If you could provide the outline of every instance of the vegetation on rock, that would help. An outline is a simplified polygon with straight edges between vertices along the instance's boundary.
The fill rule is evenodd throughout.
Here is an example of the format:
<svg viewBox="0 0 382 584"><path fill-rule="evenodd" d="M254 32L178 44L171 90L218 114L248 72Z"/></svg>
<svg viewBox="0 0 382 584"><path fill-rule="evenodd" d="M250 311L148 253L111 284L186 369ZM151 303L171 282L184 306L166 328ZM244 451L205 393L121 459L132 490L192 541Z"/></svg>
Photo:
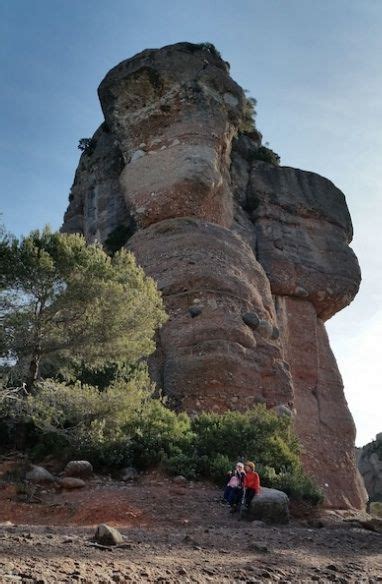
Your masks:
<svg viewBox="0 0 382 584"><path fill-rule="evenodd" d="M96 144L94 139L92 138L81 138L79 141L78 145L78 149L85 153L85 154L90 155L92 154L95 148Z"/></svg>
<svg viewBox="0 0 382 584"><path fill-rule="evenodd" d="M280 156L275 152L267 146L260 146L256 151L252 157L256 160L260 160L271 164L275 166L278 166L280 162Z"/></svg>
<svg viewBox="0 0 382 584"><path fill-rule="evenodd" d="M255 120L257 115L256 110L257 100L252 97L246 96L245 98L243 110L239 127L239 132L250 132L256 129L256 124ZM247 93L247 90L244 92Z"/></svg>

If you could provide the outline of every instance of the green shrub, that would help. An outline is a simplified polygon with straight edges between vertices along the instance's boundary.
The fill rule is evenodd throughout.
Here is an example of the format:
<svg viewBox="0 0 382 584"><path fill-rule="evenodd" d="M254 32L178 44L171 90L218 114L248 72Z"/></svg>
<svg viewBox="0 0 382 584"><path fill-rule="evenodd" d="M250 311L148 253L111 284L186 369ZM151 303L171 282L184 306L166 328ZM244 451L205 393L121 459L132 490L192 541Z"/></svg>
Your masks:
<svg viewBox="0 0 382 584"><path fill-rule="evenodd" d="M91 155L94 151L96 145L96 141L92 138L80 138L79 141L78 145L78 149L88 155Z"/></svg>
<svg viewBox="0 0 382 584"><path fill-rule="evenodd" d="M213 481L217 484L223 486L227 481L227 473L233 466L232 462L227 455L219 453L209 460L209 465L208 472L205 473L208 478Z"/></svg>
<svg viewBox="0 0 382 584"><path fill-rule="evenodd" d="M186 455L189 453L190 443L192 439L191 426L189 417L185 413L177 414L169 409L158 399L152 399L149 403L145 403L138 413L136 413L124 427L124 432L131 436L133 456L133 463L140 468L149 468L159 464L164 460L172 456L174 452L182 452Z"/></svg>
<svg viewBox="0 0 382 584"><path fill-rule="evenodd" d="M163 467L165 471L174 476L181 475L190 480L195 480L198 476L198 461L196 457L187 453L185 453L180 450L172 452L170 455L164 457L163 463Z"/></svg>
<svg viewBox="0 0 382 584"><path fill-rule="evenodd" d="M257 100L255 98L246 96L245 99L241 119L239 125L239 132L250 132L256 129L256 125L255 120L257 114L256 111Z"/></svg>
<svg viewBox="0 0 382 584"><path fill-rule="evenodd" d="M151 405L153 388L149 381L147 371L142 369L136 371L135 375L129 382L118 380L102 393L98 388L77 383L69 385L51 380L46 380L36 385L36 393L25 400L25 418L33 421L41 434L41 441L47 443L46 438L60 443L60 446L72 455L91 459L95 465L110 466L117 466L131 463L133 459L132 436L124 428L137 428L139 415L146 403Z"/></svg>
<svg viewBox="0 0 382 584"><path fill-rule="evenodd" d="M240 460L250 459L256 462L262 484L284 490L292 499L309 501L315 505L322 500L322 495L310 479L303 473L299 459L299 448L288 416L279 416L261 404L246 412L229 411L221 414L203 413L191 420L187 414L174 412L166 407L162 399L154 397L154 388L150 383L146 368L137 368L129 381L117 378L108 388L101 390L95 387L78 383L66 384L51 380L46 380L36 385L36 393L23 399L21 405L13 405L16 420L34 424L40 434L40 441L31 452L37 457L52 453L63 458L75 457L89 459L96 468L111 468L133 465L142 470L160 466L170 474L184 476L189 479L207 479L223 486L228 471ZM12 407L6 413L12 418Z"/></svg>
<svg viewBox="0 0 382 584"><path fill-rule="evenodd" d="M260 160L271 164L277 166L280 164L280 156L275 152L273 150L266 146L260 146L253 155L254 160Z"/></svg>
<svg viewBox="0 0 382 584"><path fill-rule="evenodd" d="M272 467L278 472L286 468L290 469L299 464L299 453L298 444L290 426L290 419L285 416L278 416L273 410L268 410L262 404L246 412L229 411L222 414L210 413L204 413L192 420L192 430L196 434L195 445L199 457L206 456L209 460L223 453L232 463L246 459L260 461L263 465Z"/></svg>
<svg viewBox="0 0 382 584"><path fill-rule="evenodd" d="M283 491L293 500L300 501L305 501L315 505L321 504L324 498L322 491L314 484L311 478L304 473L301 467L299 467L290 472L283 472L273 478L272 483L272 487Z"/></svg>

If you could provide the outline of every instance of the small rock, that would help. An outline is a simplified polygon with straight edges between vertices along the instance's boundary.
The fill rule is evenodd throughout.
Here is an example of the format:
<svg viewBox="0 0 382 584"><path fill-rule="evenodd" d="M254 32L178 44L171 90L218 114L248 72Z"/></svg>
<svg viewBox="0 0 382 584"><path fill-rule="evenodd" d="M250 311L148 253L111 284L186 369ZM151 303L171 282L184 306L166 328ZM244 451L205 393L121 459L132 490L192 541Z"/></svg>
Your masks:
<svg viewBox="0 0 382 584"><path fill-rule="evenodd" d="M64 489L69 489L67 490L82 488L86 485L85 481L79 478L71 477L64 477L58 481L59 485Z"/></svg>
<svg viewBox="0 0 382 584"><path fill-rule="evenodd" d="M93 472L93 468L92 464L88 461L84 460L78 461L72 461L68 462L64 470L64 475L68 477L82 477L82 478L91 476Z"/></svg>
<svg viewBox="0 0 382 584"><path fill-rule="evenodd" d="M195 305L190 307L189 307L188 311L192 318L194 318L198 316L202 313L202 306L200 305Z"/></svg>
<svg viewBox="0 0 382 584"><path fill-rule="evenodd" d="M180 475L179 475L175 477L174 477L173 481L178 484L186 484L188 482L186 478L184 476Z"/></svg>
<svg viewBox="0 0 382 584"><path fill-rule="evenodd" d="M292 417L292 412L289 407L283 404L280 404L276 406L272 409L278 414L276 415L280 416Z"/></svg>
<svg viewBox="0 0 382 584"><path fill-rule="evenodd" d="M36 465L32 465L32 467L30 471L26 473L25 479L33 483L54 483L55 479L51 473L44 468Z"/></svg>
<svg viewBox="0 0 382 584"><path fill-rule="evenodd" d="M111 546L121 544L124 540L122 534L116 529L111 527L106 524L100 524L97 528L94 537L95 541L101 545L107 546Z"/></svg>
<svg viewBox="0 0 382 584"><path fill-rule="evenodd" d="M122 470L122 481L126 482L136 480L138 477L138 471L133 467L127 467Z"/></svg>
<svg viewBox="0 0 382 584"><path fill-rule="evenodd" d="M228 105L232 107L236 107L238 104L238 99L232 94L228 92L225 92L223 96L224 102Z"/></svg>
<svg viewBox="0 0 382 584"><path fill-rule="evenodd" d="M146 155L146 152L144 150L140 149L139 149L134 152L133 153L131 157L130 162L133 162L141 158Z"/></svg>
<svg viewBox="0 0 382 584"><path fill-rule="evenodd" d="M247 312L249 313L245 313L242 317L244 323L248 326L253 329L257 329L258 325L259 327L260 320L258 316L255 312Z"/></svg>
<svg viewBox="0 0 382 584"><path fill-rule="evenodd" d="M305 297L309 296L309 294L307 290L303 287L301 286L297 286L295 289L295 295L301 297Z"/></svg>
<svg viewBox="0 0 382 584"><path fill-rule="evenodd" d="M263 337L267 338L271 338L273 333L273 325L267 321L261 319L259 322L258 326L258 330Z"/></svg>
<svg viewBox="0 0 382 584"><path fill-rule="evenodd" d="M267 546L258 544L256 543L251 543L248 548L249 549L252 551L260 553L269 553L269 550Z"/></svg>
<svg viewBox="0 0 382 584"><path fill-rule="evenodd" d="M278 328L275 326L273 326L273 330L271 336L272 339L275 340L279 338L280 337L280 333Z"/></svg>

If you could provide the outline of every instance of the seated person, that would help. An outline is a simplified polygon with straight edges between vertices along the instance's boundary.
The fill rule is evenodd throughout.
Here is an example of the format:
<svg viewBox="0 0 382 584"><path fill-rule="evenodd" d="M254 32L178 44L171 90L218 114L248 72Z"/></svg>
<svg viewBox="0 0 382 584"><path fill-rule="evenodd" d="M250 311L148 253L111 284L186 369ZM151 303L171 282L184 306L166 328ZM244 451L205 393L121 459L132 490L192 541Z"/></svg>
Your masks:
<svg viewBox="0 0 382 584"><path fill-rule="evenodd" d="M233 513L237 508L242 498L243 492L243 485L245 477L244 464L240 462L238 462L234 470L229 473L230 479L225 489L224 494L224 498L229 504Z"/></svg>
<svg viewBox="0 0 382 584"><path fill-rule="evenodd" d="M255 495L259 492L260 488L260 479L258 474L255 470L255 465L252 461L247 461L244 466L245 473L244 484L244 493L243 510L245 511L249 509L251 501Z"/></svg>

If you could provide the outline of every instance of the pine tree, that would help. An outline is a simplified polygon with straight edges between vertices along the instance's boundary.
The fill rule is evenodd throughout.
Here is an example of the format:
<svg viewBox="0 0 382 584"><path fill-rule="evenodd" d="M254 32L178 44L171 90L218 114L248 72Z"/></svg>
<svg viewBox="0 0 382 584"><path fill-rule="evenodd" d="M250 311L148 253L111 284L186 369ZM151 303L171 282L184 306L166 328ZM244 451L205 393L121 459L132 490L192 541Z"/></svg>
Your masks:
<svg viewBox="0 0 382 584"><path fill-rule="evenodd" d="M89 367L101 367L108 363L133 363L151 353L155 347L153 339L156 330L166 319L161 297L153 280L145 276L143 270L137 266L133 255L125 250L119 250L111 259L98 244L88 246L82 236L54 233L46 227L42 232L35 231L20 240L5 237L1 246L0 269L2 276L0 290L0 345L2 362L23 364L25 375L24 379L28 390L32 389L44 361L55 360L62 363L76 360Z"/></svg>

